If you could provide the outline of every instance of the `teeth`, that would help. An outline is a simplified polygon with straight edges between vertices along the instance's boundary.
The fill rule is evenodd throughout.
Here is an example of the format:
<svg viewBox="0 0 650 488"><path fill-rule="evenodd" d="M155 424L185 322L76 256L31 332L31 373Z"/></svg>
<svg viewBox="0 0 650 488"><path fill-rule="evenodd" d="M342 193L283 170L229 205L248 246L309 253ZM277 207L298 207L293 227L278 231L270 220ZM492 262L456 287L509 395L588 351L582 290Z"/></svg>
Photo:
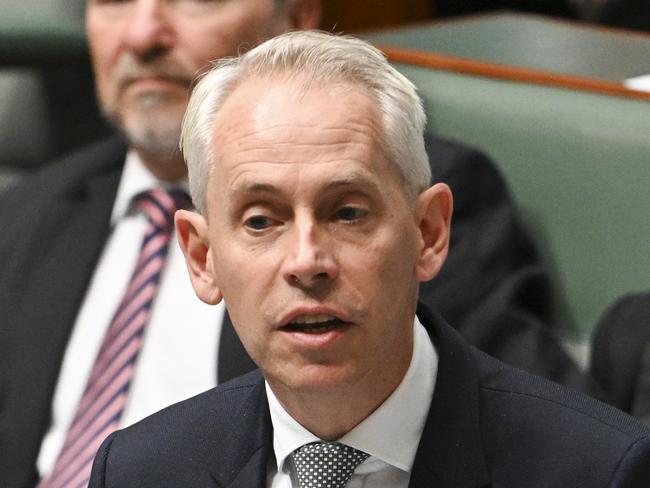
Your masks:
<svg viewBox="0 0 650 488"><path fill-rule="evenodd" d="M309 324L329 322L337 319L336 317L329 315L321 314L316 315L303 315L299 316L292 320L291 324Z"/></svg>

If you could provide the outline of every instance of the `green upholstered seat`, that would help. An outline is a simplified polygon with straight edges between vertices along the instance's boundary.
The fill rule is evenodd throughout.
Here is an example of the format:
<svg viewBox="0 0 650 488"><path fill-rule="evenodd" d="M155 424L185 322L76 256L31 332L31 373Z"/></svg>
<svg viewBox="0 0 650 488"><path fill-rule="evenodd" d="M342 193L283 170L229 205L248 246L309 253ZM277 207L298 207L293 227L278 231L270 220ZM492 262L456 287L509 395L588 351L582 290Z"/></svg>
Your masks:
<svg viewBox="0 0 650 488"><path fill-rule="evenodd" d="M605 306L623 293L650 287L650 104L647 100L620 97L517 81L512 81L398 63L398 68L416 84L425 102L431 132L482 148L497 162L550 268L559 292L556 301L556 326L565 338L586 340ZM550 70L588 77L598 76L609 81L650 71L650 37L631 36L629 45L617 44L621 37L606 31L589 31L567 24L519 16L501 16L501 28L510 28L508 33L495 28L494 18L485 17L474 22L441 23L367 36L381 45L415 48L435 53L438 46L446 55L476 56L477 60L516 66L525 60L527 68ZM616 51L627 59L600 59L592 48L587 55L599 59L585 72L579 46L551 52L547 47L554 45L552 34L562 39L554 44L561 45L570 39L579 44L586 33L596 35L601 47L610 35ZM515 46L503 46L503 38L533 46L538 37L538 51L532 50L526 60ZM546 30L530 30L530 21L546 25ZM641 64L632 69L629 59L637 59ZM522 33L526 29L533 38L526 41ZM572 64L565 56L577 57ZM613 65L611 72L606 69L608 61Z"/></svg>
<svg viewBox="0 0 650 488"><path fill-rule="evenodd" d="M89 143L107 132L106 126L99 114L94 97L94 90L84 33L83 16L85 0L2 0L0 11L0 192L25 173L31 171L75 147Z"/></svg>
<svg viewBox="0 0 650 488"><path fill-rule="evenodd" d="M650 36L594 27L563 21L557 21L541 16L503 12L495 14L472 16L451 21L437 22L411 27L369 34L365 36L377 44L414 49L424 52L439 53L465 59L532 69L609 81L617 81L638 75L650 73L650 58L647 54L650 43Z"/></svg>
<svg viewBox="0 0 650 488"><path fill-rule="evenodd" d="M84 56L86 51L85 38L82 19L84 2L80 0L3 0L0 22L0 66L13 65L27 65L58 62L62 60L77 59Z"/></svg>

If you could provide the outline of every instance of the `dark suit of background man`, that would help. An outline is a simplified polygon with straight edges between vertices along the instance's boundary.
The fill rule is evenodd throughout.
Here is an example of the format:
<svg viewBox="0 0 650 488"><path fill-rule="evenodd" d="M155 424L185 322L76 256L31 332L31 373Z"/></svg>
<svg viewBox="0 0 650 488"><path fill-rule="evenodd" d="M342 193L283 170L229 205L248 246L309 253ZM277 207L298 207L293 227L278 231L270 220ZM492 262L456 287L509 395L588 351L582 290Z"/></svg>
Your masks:
<svg viewBox="0 0 650 488"><path fill-rule="evenodd" d="M643 292L624 296L608 308L595 329L590 369L594 377L603 388L612 404L642 420L646 425L650 425L650 292Z"/></svg>
<svg viewBox="0 0 650 488"><path fill-rule="evenodd" d="M143 232L144 217L128 213L130 196L153 186L183 186L186 169L177 150L178 132L191 77L211 59L222 57L286 29L315 27L319 21L319 0L257 0L203 1L133 0L122 2L90 0L87 7L87 32L101 106L123 136L94 145L47 167L0 198L0 393L0 487L32 487L37 477L37 457L40 474L51 470L93 364L95 354L128 279ZM456 225L449 258L437 281L422 288L423 301L438 307L473 343L514 364L583 389L583 378L543 324L548 320L548 279L528 236L523 232L504 184L491 162L478 152L431 137L426 143L437 180L448 182L456 194ZM121 421L122 426L252 368L221 308L204 307L192 293L178 249L172 245L129 392L129 402Z"/></svg>
<svg viewBox="0 0 650 488"><path fill-rule="evenodd" d="M442 318L423 309L416 315L419 282L435 279L447 256L452 209L452 194L446 183L431 184L422 135L425 116L413 85L389 65L381 53L362 41L318 32L296 32L280 36L206 74L191 96L182 132L182 147L188 164L190 188L199 213L183 210L176 212L176 227L195 291L204 302L213 306L225 299L236 332L260 370L175 405L107 438L95 459L90 488L158 486L285 487L535 487L642 487L650 480L650 432L632 418L593 399L500 363L465 343Z"/></svg>

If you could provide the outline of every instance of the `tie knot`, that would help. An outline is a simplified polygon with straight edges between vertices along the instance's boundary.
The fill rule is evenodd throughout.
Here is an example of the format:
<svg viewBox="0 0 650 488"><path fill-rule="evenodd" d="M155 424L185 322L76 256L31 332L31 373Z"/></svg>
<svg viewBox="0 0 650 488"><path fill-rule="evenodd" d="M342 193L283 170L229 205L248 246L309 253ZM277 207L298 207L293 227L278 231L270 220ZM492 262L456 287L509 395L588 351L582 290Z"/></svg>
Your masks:
<svg viewBox="0 0 650 488"><path fill-rule="evenodd" d="M339 443L313 442L303 446L293 452L292 457L295 467L299 488L343 488L358 465L362 463L369 455L352 447Z"/></svg>
<svg viewBox="0 0 650 488"><path fill-rule="evenodd" d="M177 189L171 190L167 190L158 187L136 194L133 199L133 203L136 208L144 213L150 222L156 227L162 230L170 231L173 227L173 219L175 211L179 209L190 208L191 204L190 198L185 191Z"/></svg>

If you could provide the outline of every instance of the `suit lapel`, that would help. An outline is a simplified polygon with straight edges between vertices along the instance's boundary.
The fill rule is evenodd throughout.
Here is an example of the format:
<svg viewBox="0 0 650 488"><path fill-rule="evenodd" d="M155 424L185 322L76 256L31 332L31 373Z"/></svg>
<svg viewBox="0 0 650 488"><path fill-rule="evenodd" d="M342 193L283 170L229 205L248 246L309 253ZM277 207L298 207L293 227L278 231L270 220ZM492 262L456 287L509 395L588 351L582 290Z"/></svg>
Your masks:
<svg viewBox="0 0 650 488"><path fill-rule="evenodd" d="M263 379L260 373L256 372L258 379L254 387L241 404L241 413L238 418L237 428L226 438L222 436L210 436L215 443L213 452L220 452L225 454L211 458L211 463L208 467L213 478L221 488L266 488L267 468L269 460L273 455L272 444L272 428Z"/></svg>
<svg viewBox="0 0 650 488"><path fill-rule="evenodd" d="M260 449L253 454L245 465L241 469L231 483L222 486L229 488L253 488L257 487L262 488L266 487L267 467L266 460L268 456Z"/></svg>
<svg viewBox="0 0 650 488"><path fill-rule="evenodd" d="M41 440L50 421L50 404L66 344L79 307L96 261L108 233L110 213L124 158L124 151L117 153L114 144L112 154L97 154L97 158L104 158L102 166L98 167L97 161L87 161L88 165L95 168L84 178L74 182L46 207L42 209L33 224L34 232L23 240L27 257L15 265L21 279L13 280L11 293L14 298L9 315L11 331L11 359L5 385L8 395L1 421L5 447L13 450L10 456L19 465L15 472L32 473Z"/></svg>
<svg viewBox="0 0 650 488"><path fill-rule="evenodd" d="M422 306L418 310L418 316L429 332L439 354L439 366L432 403L418 449L411 476L409 487L466 488L475 488L489 485L489 478L481 445L479 398L479 381L469 349L458 336L439 316L435 316Z"/></svg>

